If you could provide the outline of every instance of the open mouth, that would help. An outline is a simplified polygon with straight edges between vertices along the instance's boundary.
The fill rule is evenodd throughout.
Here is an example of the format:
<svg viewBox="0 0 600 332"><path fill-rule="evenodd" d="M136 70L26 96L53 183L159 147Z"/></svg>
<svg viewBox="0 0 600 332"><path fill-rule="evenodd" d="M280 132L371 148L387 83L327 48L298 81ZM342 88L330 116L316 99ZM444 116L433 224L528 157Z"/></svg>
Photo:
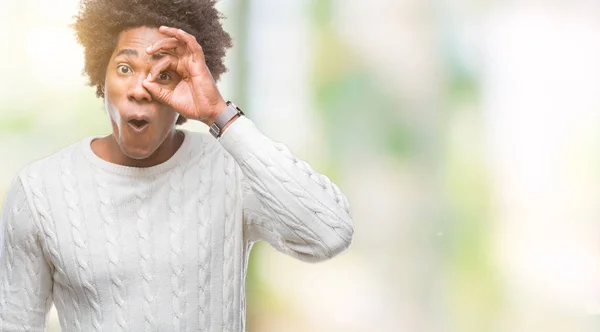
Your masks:
<svg viewBox="0 0 600 332"><path fill-rule="evenodd" d="M141 128L148 124L149 123L145 120L144 120L133 119L128 121L130 124L137 128Z"/></svg>
<svg viewBox="0 0 600 332"><path fill-rule="evenodd" d="M128 124L133 131L137 132L141 132L145 130L148 127L149 123L147 120L141 119L130 119L128 122Z"/></svg>

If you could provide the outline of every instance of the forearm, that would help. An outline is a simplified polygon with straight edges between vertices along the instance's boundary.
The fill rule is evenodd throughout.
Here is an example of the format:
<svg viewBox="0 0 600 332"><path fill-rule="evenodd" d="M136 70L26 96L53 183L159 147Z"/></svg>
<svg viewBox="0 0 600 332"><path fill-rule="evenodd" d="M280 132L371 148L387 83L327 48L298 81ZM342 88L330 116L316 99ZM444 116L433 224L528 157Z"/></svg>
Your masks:
<svg viewBox="0 0 600 332"><path fill-rule="evenodd" d="M223 145L239 164L257 204L249 204L256 214L267 213L267 219L271 222L279 241L289 249L319 259L332 257L345 250L350 245L353 235L353 228L346 199L337 186L325 176L314 171L309 165L292 154L283 144L275 143L259 131L249 119L242 117L233 124L220 140Z"/></svg>

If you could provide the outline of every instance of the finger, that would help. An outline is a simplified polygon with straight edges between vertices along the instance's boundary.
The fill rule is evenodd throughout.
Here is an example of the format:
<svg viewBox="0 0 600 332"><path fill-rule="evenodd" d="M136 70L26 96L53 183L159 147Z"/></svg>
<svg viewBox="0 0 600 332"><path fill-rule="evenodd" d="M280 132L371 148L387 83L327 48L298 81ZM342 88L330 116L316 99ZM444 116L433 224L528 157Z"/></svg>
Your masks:
<svg viewBox="0 0 600 332"><path fill-rule="evenodd" d="M169 38L162 39L151 45L146 49L146 53L150 55L155 53L161 50L167 51L174 50L175 54L179 56L183 55L185 52L185 44L184 44L176 38L171 37Z"/></svg>
<svg viewBox="0 0 600 332"><path fill-rule="evenodd" d="M170 55L166 55L156 63L152 67L147 78L147 81L152 82L156 80L160 73L167 70L171 70L177 72L177 68L179 59L177 57Z"/></svg>
<svg viewBox="0 0 600 332"><path fill-rule="evenodd" d="M195 36L192 35L181 29L170 27L164 26L159 27L159 32L181 40L182 41L186 43L189 43L196 40Z"/></svg>
<svg viewBox="0 0 600 332"><path fill-rule="evenodd" d="M150 82L147 80L143 80L142 84L146 90L148 90L153 98L154 99L164 104L170 105L172 98L172 91L166 88L160 84L155 82Z"/></svg>
<svg viewBox="0 0 600 332"><path fill-rule="evenodd" d="M180 29L169 27L162 26L158 29L162 33L175 38L179 40L184 43L193 54L200 55L203 60L204 58L204 54L202 48L198 42L197 43L196 37Z"/></svg>

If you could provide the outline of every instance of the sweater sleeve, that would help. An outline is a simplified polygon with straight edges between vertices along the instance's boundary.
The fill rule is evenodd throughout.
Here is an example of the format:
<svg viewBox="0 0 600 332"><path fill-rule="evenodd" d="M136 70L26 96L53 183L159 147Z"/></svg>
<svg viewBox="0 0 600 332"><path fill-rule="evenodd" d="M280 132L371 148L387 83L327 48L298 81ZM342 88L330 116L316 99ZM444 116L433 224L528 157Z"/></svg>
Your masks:
<svg viewBox="0 0 600 332"><path fill-rule="evenodd" d="M22 182L18 176L12 183L5 199L0 217L0 331L6 332L21 331L45 331L46 317L52 303L52 279L51 268L43 254L38 223L29 203Z"/></svg>
<svg viewBox="0 0 600 332"><path fill-rule="evenodd" d="M223 146L235 159L242 171L243 207L245 237L252 242L260 240L266 241L279 251L305 261L320 261L333 257L346 250L351 244L353 237L353 224L349 211L348 201L337 186L327 177L314 171L307 163L294 156L286 146L272 141L258 130L252 121L245 117L240 117L227 128L220 141Z"/></svg>

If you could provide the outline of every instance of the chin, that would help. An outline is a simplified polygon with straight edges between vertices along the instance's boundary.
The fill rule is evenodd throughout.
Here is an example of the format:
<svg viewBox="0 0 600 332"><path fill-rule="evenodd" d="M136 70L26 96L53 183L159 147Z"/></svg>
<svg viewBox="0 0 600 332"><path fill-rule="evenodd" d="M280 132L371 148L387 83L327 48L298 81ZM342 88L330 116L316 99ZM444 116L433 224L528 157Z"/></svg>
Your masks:
<svg viewBox="0 0 600 332"><path fill-rule="evenodd" d="M156 147L154 147L150 144L129 144L127 142L119 141L119 146L122 152L128 157L137 160L141 160L149 158L156 151Z"/></svg>
<svg viewBox="0 0 600 332"><path fill-rule="evenodd" d="M156 144L157 138L153 132L146 130L146 133L140 135L136 135L130 132L129 128L125 127L113 134L122 153L128 157L137 160L142 160L150 157L157 149L160 144Z"/></svg>
<svg viewBox="0 0 600 332"><path fill-rule="evenodd" d="M124 150L122 150L124 154L130 158L137 160L144 160L148 158L153 154L151 153L147 153L139 151L132 152Z"/></svg>
<svg viewBox="0 0 600 332"><path fill-rule="evenodd" d="M149 146L145 147L133 147L121 146L121 149L124 154L130 158L137 160L143 160L148 158L152 156L152 155L156 150L157 149L153 149Z"/></svg>

